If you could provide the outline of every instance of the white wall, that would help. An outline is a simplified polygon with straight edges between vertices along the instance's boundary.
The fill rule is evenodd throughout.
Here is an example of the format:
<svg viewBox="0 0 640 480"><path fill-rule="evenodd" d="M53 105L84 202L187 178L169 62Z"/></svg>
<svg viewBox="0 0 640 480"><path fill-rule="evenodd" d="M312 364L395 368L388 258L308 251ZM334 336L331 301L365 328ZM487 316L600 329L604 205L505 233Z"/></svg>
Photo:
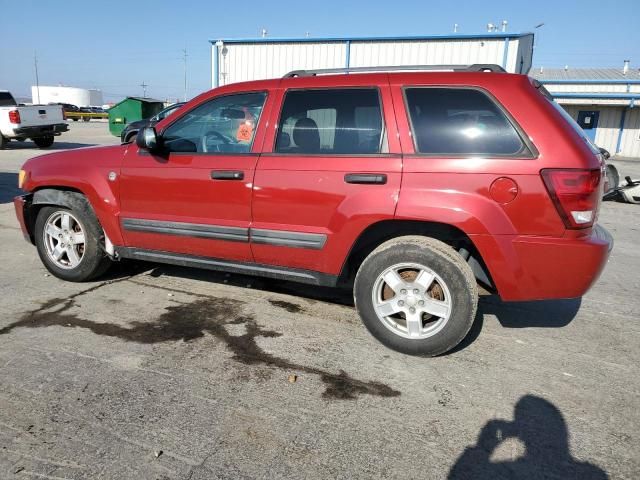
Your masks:
<svg viewBox="0 0 640 480"><path fill-rule="evenodd" d="M219 85L243 81L280 77L290 71L302 69L340 68L347 66L347 52L349 52L349 66L384 66L485 63L502 65L506 59L506 70L519 73L521 57L526 72L531 64L533 35L505 40L501 38L447 38L376 40L321 40L309 42L277 41L262 42L224 43L220 46L212 45L212 87L216 84L215 69L217 56Z"/></svg>

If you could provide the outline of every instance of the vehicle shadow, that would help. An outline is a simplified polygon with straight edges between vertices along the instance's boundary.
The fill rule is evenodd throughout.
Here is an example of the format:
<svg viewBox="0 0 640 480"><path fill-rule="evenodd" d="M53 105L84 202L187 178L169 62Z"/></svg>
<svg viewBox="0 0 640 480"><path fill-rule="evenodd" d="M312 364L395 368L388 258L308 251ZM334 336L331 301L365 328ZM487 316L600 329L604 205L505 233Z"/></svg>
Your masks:
<svg viewBox="0 0 640 480"><path fill-rule="evenodd" d="M496 295L480 296L475 322L467 336L451 353L461 350L472 344L481 333L486 315L494 315L504 328L559 328L568 325L578 313L582 299L570 299L523 302L504 302ZM313 300L354 307L353 295L349 288L340 288L322 287L281 280L272 279L168 265L149 264L154 266L150 276L161 277L162 275L227 284L228 285L290 295Z"/></svg>
<svg viewBox="0 0 640 480"><path fill-rule="evenodd" d="M44 154L50 151L64 150L81 148L99 145L94 143L59 142L55 140L51 147L40 149L31 141L17 142L12 141L5 146L6 150L33 150L41 152L37 154Z"/></svg>
<svg viewBox="0 0 640 480"><path fill-rule="evenodd" d="M18 188L18 173L0 172L0 204L11 203L14 197L25 192Z"/></svg>
<svg viewBox="0 0 640 480"><path fill-rule="evenodd" d="M486 423L479 433L476 444L465 449L451 469L448 476L448 480L494 480L519 478L536 479L556 478L561 479L608 479L607 473L597 466L587 462L578 462L571 454L568 441L569 437L568 427L562 413L554 404L543 398L533 395L525 395L520 398L514 408L514 417L512 421L499 419L494 419ZM520 442L525 451L514 459L514 441ZM511 443L510 448L500 449L502 443Z"/></svg>
<svg viewBox="0 0 640 480"><path fill-rule="evenodd" d="M286 294L308 299L349 306L355 305L351 291L347 289L316 286L281 280L237 274L233 274L208 270L160 264L150 264L154 266L150 273L152 277L168 276L226 284L237 287L254 289L268 292ZM124 268L136 268L135 266L127 267L123 265ZM133 264L138 262L126 262Z"/></svg>
<svg viewBox="0 0 640 480"><path fill-rule="evenodd" d="M576 317L581 305L582 298L517 302L504 302L496 295L487 295L480 297L474 322L469 332L462 342L444 355L449 355L465 349L473 343L480 335L487 315L494 315L502 327L507 328L560 328L569 324Z"/></svg>

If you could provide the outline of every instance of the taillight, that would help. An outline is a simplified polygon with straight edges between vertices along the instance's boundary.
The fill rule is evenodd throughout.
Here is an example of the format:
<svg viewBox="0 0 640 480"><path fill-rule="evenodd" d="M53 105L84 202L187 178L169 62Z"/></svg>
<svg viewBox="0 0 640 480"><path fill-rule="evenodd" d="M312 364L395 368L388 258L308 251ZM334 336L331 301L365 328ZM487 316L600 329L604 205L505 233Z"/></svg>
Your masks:
<svg viewBox="0 0 640 480"><path fill-rule="evenodd" d="M602 175L600 169L585 170L579 169L543 169L541 174L547 189L566 227L570 229L577 229L591 227L596 217L601 195L600 184Z"/></svg>
<svg viewBox="0 0 640 480"><path fill-rule="evenodd" d="M17 110L13 110L9 111L9 122L13 124L19 124L21 123L20 112Z"/></svg>

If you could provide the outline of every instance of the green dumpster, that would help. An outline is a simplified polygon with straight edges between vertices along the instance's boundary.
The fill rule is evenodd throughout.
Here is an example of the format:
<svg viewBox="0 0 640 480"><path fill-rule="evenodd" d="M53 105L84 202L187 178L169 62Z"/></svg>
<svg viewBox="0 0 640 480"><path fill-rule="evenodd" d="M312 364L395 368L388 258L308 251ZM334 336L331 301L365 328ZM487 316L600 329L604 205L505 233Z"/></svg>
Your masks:
<svg viewBox="0 0 640 480"><path fill-rule="evenodd" d="M149 118L161 111L164 107L163 102L155 99L138 97L128 97L109 109L109 129L112 134L119 137L122 131L128 123Z"/></svg>

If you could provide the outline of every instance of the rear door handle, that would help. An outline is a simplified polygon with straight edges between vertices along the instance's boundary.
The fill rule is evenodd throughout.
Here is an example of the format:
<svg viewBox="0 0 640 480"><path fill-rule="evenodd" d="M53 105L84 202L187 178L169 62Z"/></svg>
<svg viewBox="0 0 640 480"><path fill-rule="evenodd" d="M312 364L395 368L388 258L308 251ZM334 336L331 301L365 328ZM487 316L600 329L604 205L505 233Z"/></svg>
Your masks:
<svg viewBox="0 0 640 480"><path fill-rule="evenodd" d="M346 183L355 184L386 184L387 180L387 174L370 174L354 173L350 173L345 175L344 179Z"/></svg>
<svg viewBox="0 0 640 480"><path fill-rule="evenodd" d="M233 171L227 170L217 171L213 170L215 171L211 171L211 179L216 180L244 180L244 171Z"/></svg>

